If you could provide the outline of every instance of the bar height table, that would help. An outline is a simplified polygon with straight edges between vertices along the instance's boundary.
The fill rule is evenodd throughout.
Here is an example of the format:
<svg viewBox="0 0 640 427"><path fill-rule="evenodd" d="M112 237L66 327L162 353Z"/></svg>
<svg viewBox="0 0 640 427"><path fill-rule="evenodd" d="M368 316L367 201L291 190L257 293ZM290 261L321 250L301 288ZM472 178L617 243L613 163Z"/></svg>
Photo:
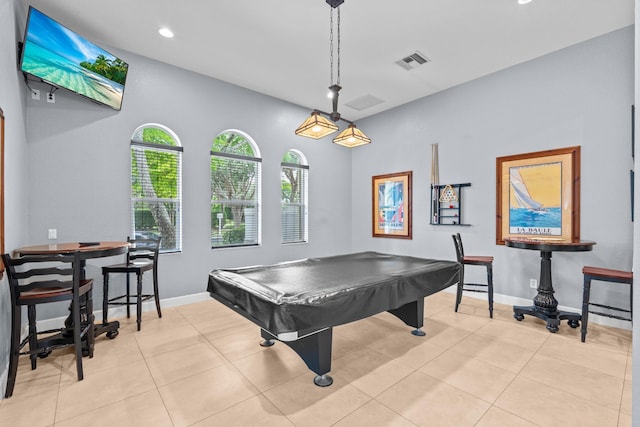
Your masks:
<svg viewBox="0 0 640 427"><path fill-rule="evenodd" d="M29 255L44 255L71 254L77 251L81 253L82 273L83 279L85 272L85 264L87 259L107 257L123 254L128 251L129 243L125 241L117 241L99 242L78 242L66 243L46 244L24 247L15 249L14 253L20 256ZM95 336L106 333L108 338L114 338L118 335L119 324L118 320L106 323L95 324ZM65 321L65 325L72 320L69 316Z"/></svg>
<svg viewBox="0 0 640 427"><path fill-rule="evenodd" d="M504 239L506 247L540 251L541 262L538 292L533 301L533 306L513 306L514 318L519 321L523 320L525 315L531 315L544 320L547 324L546 328L553 333L558 332L560 320L567 320L570 327L577 328L582 314L557 310L558 302L554 296L551 271L551 259L553 251L575 252L591 251L596 242L579 240L557 240L541 238L517 239Z"/></svg>

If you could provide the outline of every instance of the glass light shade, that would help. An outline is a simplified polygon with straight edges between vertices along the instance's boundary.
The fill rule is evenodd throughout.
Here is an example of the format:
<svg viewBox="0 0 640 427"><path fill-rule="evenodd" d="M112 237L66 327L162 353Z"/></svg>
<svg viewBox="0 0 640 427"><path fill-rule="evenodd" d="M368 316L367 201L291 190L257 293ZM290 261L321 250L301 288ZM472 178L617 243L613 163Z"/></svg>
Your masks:
<svg viewBox="0 0 640 427"><path fill-rule="evenodd" d="M371 143L371 139L366 136L362 131L355 127L355 124L351 124L333 139L333 142L340 145L351 148Z"/></svg>
<svg viewBox="0 0 640 427"><path fill-rule="evenodd" d="M332 133L336 132L339 128L336 124L328 120L319 113L314 110L309 118L308 118L295 130L295 134L298 135L308 137L315 139L319 139Z"/></svg>

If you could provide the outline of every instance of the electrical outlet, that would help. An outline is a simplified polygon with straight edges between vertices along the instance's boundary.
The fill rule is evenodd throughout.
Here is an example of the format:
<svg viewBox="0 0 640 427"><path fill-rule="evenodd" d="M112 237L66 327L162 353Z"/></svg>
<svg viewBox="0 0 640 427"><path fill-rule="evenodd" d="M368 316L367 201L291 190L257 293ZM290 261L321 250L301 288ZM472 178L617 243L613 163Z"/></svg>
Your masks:
<svg viewBox="0 0 640 427"><path fill-rule="evenodd" d="M31 96L33 100L40 100L40 90L36 89L32 89L31 92Z"/></svg>
<svg viewBox="0 0 640 427"><path fill-rule="evenodd" d="M530 279L530 288L532 288L537 289L538 285L538 281L535 279Z"/></svg>
<svg viewBox="0 0 640 427"><path fill-rule="evenodd" d="M55 94L51 92L50 91L47 95L47 102L50 103L55 103Z"/></svg>
<svg viewBox="0 0 640 427"><path fill-rule="evenodd" d="M48 239L57 239L57 229L48 229Z"/></svg>

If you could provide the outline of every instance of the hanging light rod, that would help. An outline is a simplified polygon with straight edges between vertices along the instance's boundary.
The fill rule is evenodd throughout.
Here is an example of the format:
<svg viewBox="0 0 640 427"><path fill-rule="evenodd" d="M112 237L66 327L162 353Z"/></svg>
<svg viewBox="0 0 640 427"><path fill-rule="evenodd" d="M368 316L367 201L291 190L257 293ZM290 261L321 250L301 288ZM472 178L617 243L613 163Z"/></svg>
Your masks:
<svg viewBox="0 0 640 427"><path fill-rule="evenodd" d="M318 139L331 134L339 130L339 128L335 123L341 120L349 124L347 127L333 139L334 143L348 147L353 147L366 144L371 143L371 139L366 136L362 131L357 128L353 122L342 118L340 114L337 110L338 104L339 92L342 88L340 85L340 11L338 8L345 0L325 0L332 8L330 18L330 54L331 76L330 96L332 99L332 112L328 113L317 109L313 110L310 116L296 129L295 134L298 135ZM337 64L336 68L337 79L334 83L334 61L333 32L334 28L333 21L333 9L337 9Z"/></svg>

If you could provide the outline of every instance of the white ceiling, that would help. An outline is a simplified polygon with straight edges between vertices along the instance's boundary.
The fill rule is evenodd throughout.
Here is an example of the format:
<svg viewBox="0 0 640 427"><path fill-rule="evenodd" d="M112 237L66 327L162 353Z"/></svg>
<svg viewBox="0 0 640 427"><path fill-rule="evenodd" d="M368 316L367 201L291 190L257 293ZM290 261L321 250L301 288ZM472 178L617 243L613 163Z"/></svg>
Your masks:
<svg viewBox="0 0 640 427"><path fill-rule="evenodd" d="M346 119L359 119L629 25L634 23L634 0L536 0L521 6L516 0L346 0L341 7L341 86L339 110ZM329 55L329 16L331 8L324 0L125 0L96 1L77 0L23 0L75 31L103 47L115 47L235 84L312 109L331 110L331 102L326 96L330 80ZM432 61L408 72L395 63L416 50ZM368 96L379 98L383 103L359 111L344 105ZM160 26L170 27L176 35L172 40L157 35Z"/></svg>

